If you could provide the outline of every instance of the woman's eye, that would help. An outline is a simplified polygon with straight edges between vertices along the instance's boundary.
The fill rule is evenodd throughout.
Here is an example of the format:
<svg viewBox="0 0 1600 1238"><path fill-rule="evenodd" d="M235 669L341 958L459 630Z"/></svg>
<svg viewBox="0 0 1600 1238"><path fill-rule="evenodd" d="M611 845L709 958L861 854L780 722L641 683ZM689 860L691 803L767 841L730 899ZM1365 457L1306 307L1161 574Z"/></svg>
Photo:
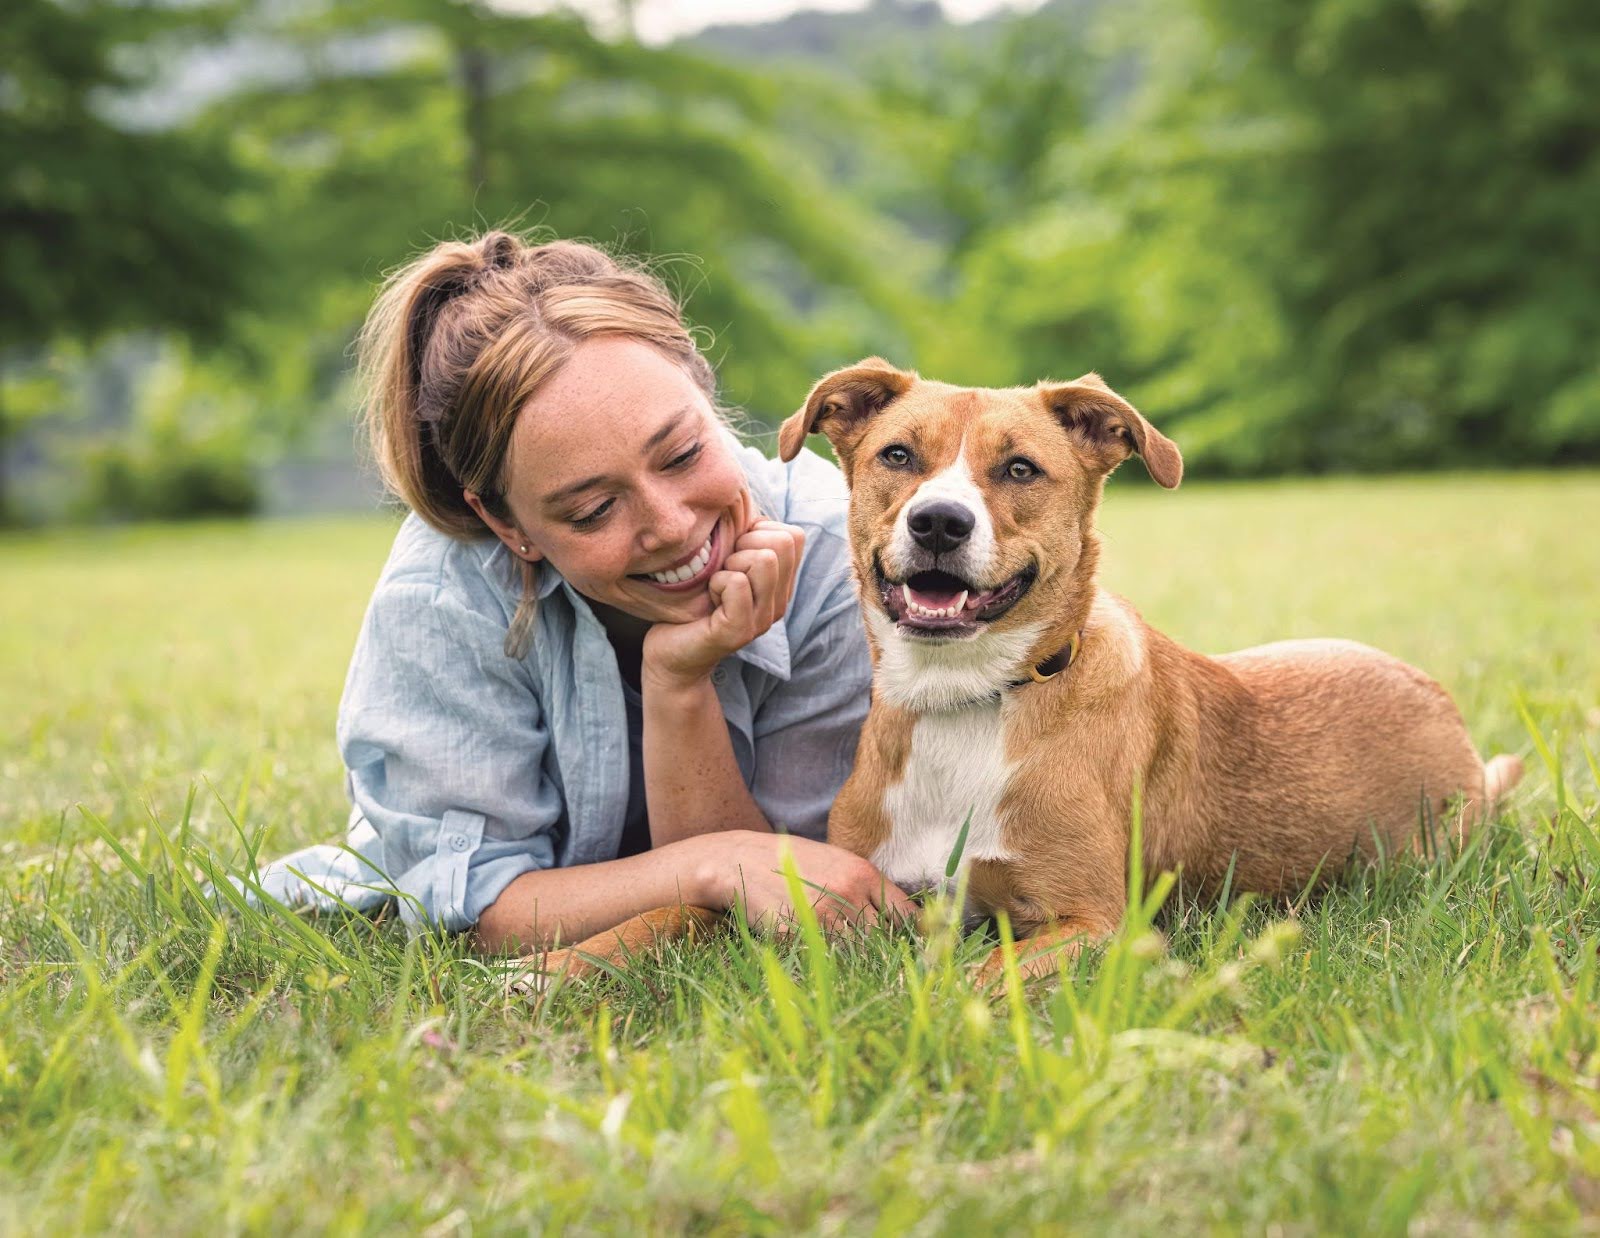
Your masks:
<svg viewBox="0 0 1600 1238"><path fill-rule="evenodd" d="M615 499L607 499L589 512L581 516L570 518L569 523L573 528L581 530L593 527L610 509L614 505Z"/></svg>
<svg viewBox="0 0 1600 1238"><path fill-rule="evenodd" d="M685 451L669 460L667 464L668 469L680 468L691 462L701 451L702 445L697 442Z"/></svg>
<svg viewBox="0 0 1600 1238"><path fill-rule="evenodd" d="M887 465L894 468L904 468L910 466L912 459L912 454L909 449L902 445L893 444L881 450L878 457Z"/></svg>
<svg viewBox="0 0 1600 1238"><path fill-rule="evenodd" d="M1022 481L1030 480L1040 474L1040 470L1028 460L1021 458L1015 458L1006 465L1006 476L1013 480Z"/></svg>

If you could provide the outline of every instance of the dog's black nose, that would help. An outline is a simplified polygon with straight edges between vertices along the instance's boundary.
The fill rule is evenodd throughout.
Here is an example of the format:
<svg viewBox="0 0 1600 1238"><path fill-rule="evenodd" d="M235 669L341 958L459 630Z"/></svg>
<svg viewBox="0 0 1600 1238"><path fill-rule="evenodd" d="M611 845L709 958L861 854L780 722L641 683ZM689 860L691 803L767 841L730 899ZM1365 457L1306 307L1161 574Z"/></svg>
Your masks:
<svg viewBox="0 0 1600 1238"><path fill-rule="evenodd" d="M920 506L908 515L908 527L914 540L925 549L937 555L954 549L967 539L976 524L972 514L964 505L948 500L936 500Z"/></svg>

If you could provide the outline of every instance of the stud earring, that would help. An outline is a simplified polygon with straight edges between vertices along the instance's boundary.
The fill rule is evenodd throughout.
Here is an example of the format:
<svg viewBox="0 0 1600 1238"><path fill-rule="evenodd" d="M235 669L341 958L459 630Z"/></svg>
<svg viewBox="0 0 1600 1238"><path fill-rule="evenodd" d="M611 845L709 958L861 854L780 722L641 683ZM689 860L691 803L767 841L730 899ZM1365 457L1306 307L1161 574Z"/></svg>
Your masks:
<svg viewBox="0 0 1600 1238"><path fill-rule="evenodd" d="M528 552L528 546L525 544L521 544L519 547L519 553L526 555Z"/></svg>

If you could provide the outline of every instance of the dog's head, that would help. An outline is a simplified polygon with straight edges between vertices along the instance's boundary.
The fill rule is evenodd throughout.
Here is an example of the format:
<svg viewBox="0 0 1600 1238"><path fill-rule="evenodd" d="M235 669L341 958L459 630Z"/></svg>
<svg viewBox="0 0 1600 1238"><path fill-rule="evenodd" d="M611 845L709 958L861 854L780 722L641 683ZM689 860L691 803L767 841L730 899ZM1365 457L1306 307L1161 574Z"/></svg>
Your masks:
<svg viewBox="0 0 1600 1238"><path fill-rule="evenodd" d="M1180 484L1183 463L1178 449L1093 373L1069 383L1042 382L1032 387L974 390L923 379L875 357L825 376L780 430L780 456L792 460L810 432L824 433L835 449L849 485L852 552L870 628L881 654L892 644L917 665L979 665L985 684L1032 652L1035 640L1088 607L1096 558L1093 520L1106 476L1131 454L1140 454L1153 479L1169 489ZM951 703L972 685L952 689Z"/></svg>

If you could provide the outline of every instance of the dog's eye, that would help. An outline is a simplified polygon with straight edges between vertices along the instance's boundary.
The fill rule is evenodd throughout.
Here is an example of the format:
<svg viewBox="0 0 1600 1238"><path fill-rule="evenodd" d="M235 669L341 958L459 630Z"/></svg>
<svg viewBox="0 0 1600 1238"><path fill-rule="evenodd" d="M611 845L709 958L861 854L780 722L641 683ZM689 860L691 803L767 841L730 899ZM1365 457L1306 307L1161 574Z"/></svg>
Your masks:
<svg viewBox="0 0 1600 1238"><path fill-rule="evenodd" d="M913 459L911 451L907 447L897 444L891 444L880 451L879 458L885 464L893 468L904 468L909 467Z"/></svg>
<svg viewBox="0 0 1600 1238"><path fill-rule="evenodd" d="M1027 481L1039 475L1040 471L1033 463L1021 457L1017 457L1008 462L1005 468L1005 474L1009 479L1019 481Z"/></svg>

